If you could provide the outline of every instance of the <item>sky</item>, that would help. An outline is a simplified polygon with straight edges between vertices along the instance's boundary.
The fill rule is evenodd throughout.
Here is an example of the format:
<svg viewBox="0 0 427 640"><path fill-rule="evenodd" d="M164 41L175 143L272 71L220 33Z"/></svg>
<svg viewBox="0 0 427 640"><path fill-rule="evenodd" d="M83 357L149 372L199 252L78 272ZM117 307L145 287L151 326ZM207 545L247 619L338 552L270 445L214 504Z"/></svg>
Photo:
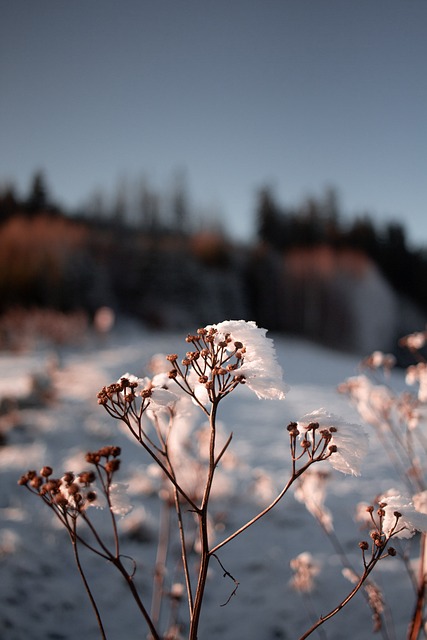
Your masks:
<svg viewBox="0 0 427 640"><path fill-rule="evenodd" d="M368 211L379 225L397 220L405 224L409 243L427 246L427 0L115 0L15 0L2 2L0 29L0 184L12 181L22 193L27 193L34 173L42 169L56 201L67 207L76 209L97 190L112 194L122 182L137 183L143 178L161 192L169 187L177 173L184 175L192 205L208 215L218 216L232 237L244 240L253 237L256 195L261 186L270 185L283 206L299 204L310 195L321 197L327 187L336 187L343 212L350 218Z"/></svg>

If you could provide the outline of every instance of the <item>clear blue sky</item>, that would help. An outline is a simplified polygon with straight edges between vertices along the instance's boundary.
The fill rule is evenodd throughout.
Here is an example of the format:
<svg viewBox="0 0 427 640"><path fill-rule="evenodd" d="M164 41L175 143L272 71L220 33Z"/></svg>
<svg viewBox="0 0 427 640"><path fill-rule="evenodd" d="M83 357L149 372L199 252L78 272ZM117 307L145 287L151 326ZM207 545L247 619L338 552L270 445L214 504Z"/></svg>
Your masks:
<svg viewBox="0 0 427 640"><path fill-rule="evenodd" d="M185 170L190 195L194 205L219 210L230 234L244 239L252 233L255 190L267 183L273 185L282 204L297 204L308 194L320 195L329 184L338 188L344 211L350 216L367 210L379 221L397 219L405 223L410 241L427 245L427 0L56 0L11 0L2 3L0 26L0 182L11 180L25 193L36 169L44 170L56 199L70 208L82 203L97 187L112 193L123 175L131 182L144 175L160 190L168 188L177 170Z"/></svg>

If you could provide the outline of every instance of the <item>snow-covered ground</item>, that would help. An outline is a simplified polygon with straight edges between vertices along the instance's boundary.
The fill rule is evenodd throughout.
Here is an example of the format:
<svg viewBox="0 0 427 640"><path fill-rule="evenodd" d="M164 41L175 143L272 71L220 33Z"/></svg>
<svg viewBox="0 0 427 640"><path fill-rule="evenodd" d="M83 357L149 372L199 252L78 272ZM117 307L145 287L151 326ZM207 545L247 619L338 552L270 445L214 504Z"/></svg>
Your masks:
<svg viewBox="0 0 427 640"><path fill-rule="evenodd" d="M186 353L185 335L152 333L128 327L101 341L93 340L76 349L65 348L56 353L55 398L43 407L24 407L7 419L14 420L0 449L0 639L5 640L54 640L97 639L100 634L77 572L66 532L55 524L48 509L16 483L22 472L48 464L58 471L67 470L79 454L84 468L83 453L111 443L122 446L120 481L143 479L147 462L140 450L96 402L97 391L127 371L142 375L151 356L157 353ZM342 575L340 559L329 540L303 505L289 493L273 512L219 552L222 564L241 583L235 596L222 608L234 586L213 561L199 630L201 640L252 640L297 639L317 616L329 612L352 587ZM321 406L354 422L359 422L356 413L336 390L336 385L357 372L358 358L323 349L300 340L276 338L276 348L290 391L285 402L261 400L241 386L222 403L219 417L226 431L233 431L232 451L242 460L238 477L219 506L225 514L226 531L235 529L258 511L267 498L260 489L286 482L289 469L287 423ZM335 532L355 568L362 567L358 542L366 536L354 521L355 506L361 500L371 502L378 494L396 484L394 472L372 433L370 448L359 479L333 471L326 504L333 514ZM146 638L146 628L118 575L98 558L82 554L88 576L103 616L109 640ZM397 638L404 637L413 601L412 586L398 558L382 561L373 577L384 593ZM29 393L29 375L52 368L52 351L46 348L17 355L0 353L0 398L10 395L24 396ZM370 612L360 592L344 611L322 627L316 638L361 640L374 637ZM155 505L152 498L142 499L146 514L146 541L125 539L124 553L137 559L143 594L148 592L155 549ZM289 560L308 550L321 565L314 592L309 597L294 592L289 584L292 574ZM259 478L258 492L253 479ZM132 503L142 498L132 495Z"/></svg>

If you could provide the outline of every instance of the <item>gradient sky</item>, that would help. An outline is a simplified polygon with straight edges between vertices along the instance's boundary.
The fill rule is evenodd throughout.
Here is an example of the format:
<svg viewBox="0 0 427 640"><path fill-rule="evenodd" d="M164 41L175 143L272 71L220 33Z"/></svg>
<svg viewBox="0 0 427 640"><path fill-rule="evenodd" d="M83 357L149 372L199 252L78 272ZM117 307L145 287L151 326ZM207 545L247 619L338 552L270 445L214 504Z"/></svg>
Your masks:
<svg viewBox="0 0 427 640"><path fill-rule="evenodd" d="M184 170L193 205L220 212L228 231L238 238L248 238L253 233L255 193L264 184L273 185L279 201L286 205L297 204L309 194L320 196L328 185L337 187L343 209L349 217L368 210L379 223L394 219L404 221L411 243L427 244L427 0L70 0L12 0L2 2L0 28L0 183L11 179L24 194L36 169L44 170L55 199L69 207L79 206L97 187L113 194L120 179L137 180L144 175L159 191L168 188L177 170Z"/></svg>

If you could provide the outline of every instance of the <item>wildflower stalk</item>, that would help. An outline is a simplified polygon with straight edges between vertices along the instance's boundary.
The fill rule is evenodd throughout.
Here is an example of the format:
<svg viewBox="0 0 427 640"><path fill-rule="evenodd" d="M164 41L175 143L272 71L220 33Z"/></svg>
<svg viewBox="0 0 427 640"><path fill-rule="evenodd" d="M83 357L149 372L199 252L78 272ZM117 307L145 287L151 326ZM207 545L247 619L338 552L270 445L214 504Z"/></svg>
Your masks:
<svg viewBox="0 0 427 640"><path fill-rule="evenodd" d="M197 506L190 497L184 490L177 482L170 470L160 458L153 450L143 439L141 436L136 433L130 421L128 420L123 420L126 425L129 429L132 434L136 439L139 443L156 463L162 470L176 489L189 504L193 509L197 509ZM160 453L164 455L164 451Z"/></svg>
<svg viewBox="0 0 427 640"><path fill-rule="evenodd" d="M311 456L309 460L301 467L297 470L296 462L304 453L299 456L295 454L297 433L290 431L290 444L292 459L292 472L291 476L286 484L280 492L268 506L222 541L213 547L210 551L211 555L215 554L218 550L230 542L270 512L282 499L296 480L313 464L320 461L325 460L332 455L332 451L326 452L327 444L326 440L323 447L316 457Z"/></svg>
<svg viewBox="0 0 427 640"><path fill-rule="evenodd" d="M87 580L82 566L80 560L77 543L78 537L76 533L76 520L74 517L73 522L73 528L68 528L74 556L76 564L87 594L94 612L101 635L102 640L107 640L107 639L99 610Z"/></svg>
<svg viewBox="0 0 427 640"><path fill-rule="evenodd" d="M214 398L212 404L211 410L209 418L210 430L209 459L208 475L200 508L197 512L199 521L200 559L199 571L193 609L190 624L189 640L197 640L200 616L211 554L209 550L208 529L208 525L207 521L209 500L216 467L215 453L216 433L216 417L219 399Z"/></svg>
<svg viewBox="0 0 427 640"><path fill-rule="evenodd" d="M234 596L239 584L222 564L216 553L270 512L282 499L294 483L315 463L327 460L339 471L358 475L360 459L367 445L351 434L351 426L322 410L308 414L306 424L293 423L289 425L291 468L288 481L269 505L216 545L210 539L211 498L215 474L232 440L232 433L224 442L219 442L217 416L220 401L242 384L261 398L279 400L285 398L285 387L272 343L255 324L242 321L227 321L200 329L186 340L192 349L180 363L176 354L166 356L173 369L166 374L143 379L127 374L98 393L98 400L110 416L123 422L133 436L162 472L162 506L150 613L139 594L134 580L136 562L131 570L121 550L116 516L127 511L115 501L114 473L118 468L119 447L105 447L85 458L95 465L100 487L110 512L108 526L115 542L106 543L85 510L96 497L90 486L96 474L83 473L69 480L44 480L51 472L38 476L30 471L21 483L40 496L55 513L70 535L76 563L95 613L103 640L106 636L99 612L82 567L78 547L79 543L112 564L122 576L148 628L148 640L178 637L177 610L181 596L182 584L170 590L169 629L161 631L167 617L163 609L167 566L172 533L171 516L174 506L176 515L175 535L179 537L182 568L187 595L188 613L188 640L197 640L211 557L215 558L227 576L234 581L235 587L226 603ZM374 533L370 561L364 558L368 543L362 543L363 573L345 599L325 616L321 616L299 640L305 639L341 610L358 592L383 554L391 536L396 534L397 519L391 532L384 527L385 511L381 508ZM197 432L190 421L187 429L193 440L185 441L179 429L179 422L188 415L189 398L203 413L204 426ZM418 607L413 618L413 631L407 640L417 640L422 621L425 585L424 574L420 575ZM192 467L186 469L187 460L203 471L204 482L200 488L195 484L189 487L186 480ZM195 571L190 570L190 548L186 545L193 535L197 543L198 565ZM77 516L86 524L83 537L77 531ZM205 417L209 420L208 445L205 440ZM178 386L178 395L168 387ZM192 513L184 518L185 509Z"/></svg>
<svg viewBox="0 0 427 640"><path fill-rule="evenodd" d="M409 640L416 640L418 639L423 628L423 620L424 616L423 614L426 596L426 582L427 578L426 574L425 565L427 560L426 555L427 536L424 532L421 536L420 547L419 570L418 584L416 601L413 615L409 626L407 638Z"/></svg>
<svg viewBox="0 0 427 640"><path fill-rule="evenodd" d="M170 506L168 502L164 500L161 505L160 516L159 532L157 550L154 572L153 591L151 609L151 618L155 626L159 623L161 608L164 583L164 576L168 553L170 532Z"/></svg>
<svg viewBox="0 0 427 640"><path fill-rule="evenodd" d="M127 585L130 590L132 595L148 626L151 634L150 640L161 640L161 637L158 633L156 628L150 616L141 599L134 583L132 575L129 575L120 558L114 558L112 561L114 565L119 571L122 575L125 580Z"/></svg>
<svg viewBox="0 0 427 640"><path fill-rule="evenodd" d="M186 542L185 530L183 525L182 512L179 500L179 494L174 486L174 493L175 507L177 515L179 532L181 547L181 557L187 594L188 605L190 617L193 615L193 606L194 608L192 587L190 573L188 562L188 558Z"/></svg>
<svg viewBox="0 0 427 640"><path fill-rule="evenodd" d="M372 559L368 566L365 569L357 584L343 601L336 607L327 614L325 616L321 616L312 626L307 632L300 636L299 640L304 640L309 637L312 633L327 621L341 611L350 601L357 593L363 585L365 581L375 566L379 559L380 558L375 558L377 559Z"/></svg>
<svg viewBox="0 0 427 640"><path fill-rule="evenodd" d="M364 557L364 570L356 585L344 599L340 603L340 604L325 615L320 617L310 628L307 632L300 636L299 640L305 640L318 628L341 611L355 596L364 584L377 563L386 556L383 555L389 540L393 534L390 534L387 539L374 549L370 561L366 562Z"/></svg>

